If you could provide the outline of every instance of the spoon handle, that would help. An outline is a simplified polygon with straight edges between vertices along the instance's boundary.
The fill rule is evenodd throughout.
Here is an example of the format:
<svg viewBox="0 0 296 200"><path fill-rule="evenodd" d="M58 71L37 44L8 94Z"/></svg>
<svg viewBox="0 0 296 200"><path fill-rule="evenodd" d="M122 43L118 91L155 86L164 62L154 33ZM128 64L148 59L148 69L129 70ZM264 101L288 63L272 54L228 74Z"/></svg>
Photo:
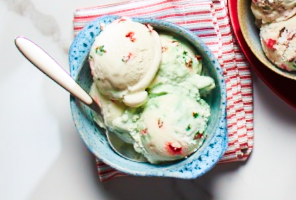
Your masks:
<svg viewBox="0 0 296 200"><path fill-rule="evenodd" d="M41 48L33 42L22 36L20 36L15 39L15 44L21 53L33 64L45 74L65 89L73 95L78 98L88 106L94 104L93 99L80 87L60 65Z"/></svg>

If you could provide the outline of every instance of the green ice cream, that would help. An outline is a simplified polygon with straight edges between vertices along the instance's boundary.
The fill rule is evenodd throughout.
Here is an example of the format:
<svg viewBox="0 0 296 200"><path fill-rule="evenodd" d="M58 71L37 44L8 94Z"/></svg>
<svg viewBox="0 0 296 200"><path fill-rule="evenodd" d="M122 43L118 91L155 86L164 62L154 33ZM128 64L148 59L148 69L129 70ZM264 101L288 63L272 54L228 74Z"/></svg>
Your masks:
<svg viewBox="0 0 296 200"><path fill-rule="evenodd" d="M162 49L161 63L160 68L156 76L152 82L149 87L153 87L158 84L162 83L163 84L176 84L180 83L184 81L191 76L196 74L200 74L202 69L202 65L200 61L200 57L194 53L194 50L187 42L165 33L160 34Z"/></svg>
<svg viewBox="0 0 296 200"><path fill-rule="evenodd" d="M201 146L206 136L205 132L210 115L210 107L202 98L210 92L215 86L214 80L209 77L200 75L202 70L201 57L195 53L194 49L184 41L165 33L160 33L162 49L162 56L159 70L154 79L149 86L147 90L148 94L148 99L145 104L137 108L126 107L122 103L111 101L101 96L94 85L90 93L92 97L96 97L103 108L103 112L105 120L105 124L98 117L93 118L102 127L106 125L125 141L133 144L136 151L142 154L152 163L157 163L176 160L184 158L188 156Z"/></svg>
<svg viewBox="0 0 296 200"><path fill-rule="evenodd" d="M191 87L191 91L180 87L172 87L169 85L163 85L150 92L149 100L145 105L140 108L135 109L131 108L126 109L121 117L116 118L113 122L113 126L120 130L125 134L130 133L130 134L134 140L134 147L136 151L142 154L152 163L156 163L181 159L186 157L195 151L203 142L206 135L205 131L210 114L210 107L205 101L200 98L198 91ZM184 95L190 93L192 95Z"/></svg>

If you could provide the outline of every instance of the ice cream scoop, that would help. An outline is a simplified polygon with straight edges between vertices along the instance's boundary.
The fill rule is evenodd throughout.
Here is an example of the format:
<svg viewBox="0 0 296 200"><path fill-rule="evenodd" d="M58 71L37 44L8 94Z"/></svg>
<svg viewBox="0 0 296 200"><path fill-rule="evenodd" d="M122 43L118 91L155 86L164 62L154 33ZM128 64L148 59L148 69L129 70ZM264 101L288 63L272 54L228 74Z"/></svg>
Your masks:
<svg viewBox="0 0 296 200"><path fill-rule="evenodd" d="M252 3L251 8L254 15L256 19L256 25L260 27L262 23L263 24L266 24L274 22L278 22L286 20L296 14L296 1L294 0L252 0Z"/></svg>
<svg viewBox="0 0 296 200"><path fill-rule="evenodd" d="M260 30L260 35L262 47L265 54L267 58L277 66L282 69L289 71L296 71L296 16L295 16L285 21L270 24L262 26Z"/></svg>
<svg viewBox="0 0 296 200"><path fill-rule="evenodd" d="M135 141L134 145L137 152L141 153L152 163L156 163L181 159L188 156L199 148L204 140L206 135L205 130L207 126L207 122L210 115L210 106L203 101L196 101L191 98L174 94L169 94L153 98L145 108L141 117L138 123L137 131L131 132L131 134Z"/></svg>
<svg viewBox="0 0 296 200"><path fill-rule="evenodd" d="M140 23L134 22L129 18L121 18L104 27L102 31L96 38L92 46L89 56L89 61L93 80L100 93L110 99L123 101L124 104L131 107L137 107L143 104L146 100L148 95L145 90L148 86L156 74L161 60L161 46L158 33L152 29L150 25L145 25Z"/></svg>
<svg viewBox="0 0 296 200"><path fill-rule="evenodd" d="M188 43L188 42L178 37L165 32L159 33L161 42L162 50L161 62L160 66L159 71L156 76L149 88L153 87L158 84L177 84L182 82L192 75L196 74L200 74L202 70L201 56L197 55L192 47Z"/></svg>

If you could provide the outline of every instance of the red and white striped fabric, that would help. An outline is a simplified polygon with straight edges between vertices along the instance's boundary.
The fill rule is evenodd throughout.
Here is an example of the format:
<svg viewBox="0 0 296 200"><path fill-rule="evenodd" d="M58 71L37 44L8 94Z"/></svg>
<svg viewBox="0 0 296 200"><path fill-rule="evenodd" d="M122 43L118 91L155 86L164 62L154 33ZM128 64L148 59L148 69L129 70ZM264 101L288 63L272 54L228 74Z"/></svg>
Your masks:
<svg viewBox="0 0 296 200"><path fill-rule="evenodd" d="M77 9L74 16L74 30L75 36L83 28L85 24L97 17L108 14L114 14L122 16L136 16L154 18L165 20L178 24L190 30L205 42L218 59L223 70L226 83L227 93L227 124L229 139L229 146L220 163L236 161L243 161L247 159L251 152L253 147L253 103L251 74L249 66L243 54L233 36L229 22L227 7L227 0L148 0L146 1L125 2L125 3L81 9ZM100 180L104 181L116 177L124 175L123 173L119 172L97 159L97 167Z"/></svg>

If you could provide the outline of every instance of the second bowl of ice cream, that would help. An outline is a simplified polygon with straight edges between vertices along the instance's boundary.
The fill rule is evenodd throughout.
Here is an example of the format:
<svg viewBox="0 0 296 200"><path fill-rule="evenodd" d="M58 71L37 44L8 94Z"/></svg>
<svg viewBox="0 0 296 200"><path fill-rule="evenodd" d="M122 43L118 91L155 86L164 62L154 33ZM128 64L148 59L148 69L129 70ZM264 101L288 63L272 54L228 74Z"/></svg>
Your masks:
<svg viewBox="0 0 296 200"><path fill-rule="evenodd" d="M295 23L296 17L296 2L291 0L284 0L266 1L260 0L256 1L248 0L238 0L238 17L243 36L245 39L247 44L256 57L267 67L271 70L280 75L291 79L296 80L296 39L295 35L296 27Z"/></svg>
<svg viewBox="0 0 296 200"><path fill-rule="evenodd" d="M186 178L195 178L205 173L215 165L226 150L227 142L225 111L226 97L225 86L220 67L214 56L202 41L190 32L174 24L156 19L133 18L129 19L116 16L105 16L90 22L76 37L70 49L69 55L71 76L101 105L103 113L103 119L73 97L70 102L74 122L82 138L92 153L112 167L126 173L143 176L160 176ZM104 133L104 125L113 131L123 140L128 143L132 143L136 151L146 157L149 162L145 163L139 163L128 160L115 153L110 147ZM115 35L110 30L124 31L121 38ZM137 22L136 28L133 22Z"/></svg>

